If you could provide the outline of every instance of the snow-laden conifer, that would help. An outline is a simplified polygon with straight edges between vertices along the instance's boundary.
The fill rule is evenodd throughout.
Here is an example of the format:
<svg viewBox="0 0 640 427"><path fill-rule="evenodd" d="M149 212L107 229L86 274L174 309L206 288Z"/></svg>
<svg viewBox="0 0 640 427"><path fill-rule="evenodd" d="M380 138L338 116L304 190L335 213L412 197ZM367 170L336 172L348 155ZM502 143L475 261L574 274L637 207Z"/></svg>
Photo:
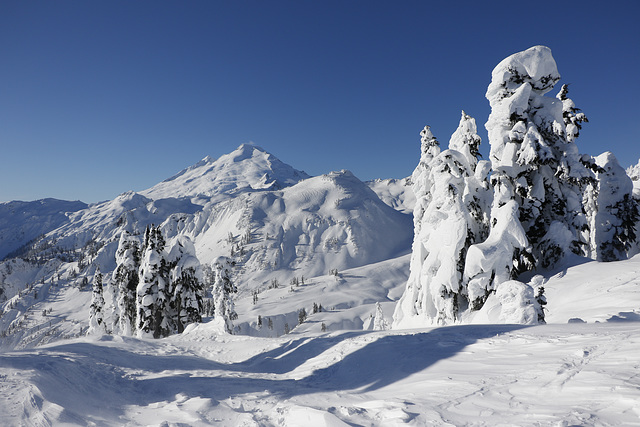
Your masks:
<svg viewBox="0 0 640 427"><path fill-rule="evenodd" d="M196 254L194 245L188 237L182 235L177 237L168 256L168 261L171 267L170 273L171 291L169 298L169 307L170 323L172 332L182 333L187 325L193 323L201 321L201 317L203 301L202 268Z"/></svg>
<svg viewBox="0 0 640 427"><path fill-rule="evenodd" d="M565 125L565 132L567 141L574 142L579 135L583 122L588 122L588 119L584 113L582 113L580 109L576 107L574 102L567 96L569 91L568 84L563 84L560 91L556 96L562 103L563 117Z"/></svg>
<svg viewBox="0 0 640 427"><path fill-rule="evenodd" d="M237 314L235 310L232 294L237 293L237 288L230 279L230 261L224 257L220 257L215 263L215 279L213 287L214 313L215 318L221 319L225 323L225 328L228 333L233 333L233 321L237 319Z"/></svg>
<svg viewBox="0 0 640 427"><path fill-rule="evenodd" d="M637 237L636 232L636 224L640 216L636 201L632 198L633 183L625 171L619 164L615 156L609 151L593 159L598 167L598 189L592 196L596 206L595 213L592 217L591 232L592 249L596 255L596 259L600 261L610 261L626 259L630 253L635 249Z"/></svg>
<svg viewBox="0 0 640 427"><path fill-rule="evenodd" d="M139 281L137 291L137 330L140 337L148 336L157 338L169 335L169 328L164 318L165 304L167 300L167 289L169 285L169 271L166 258L165 247L165 242L159 227L151 226L145 230L143 251L139 273Z"/></svg>
<svg viewBox="0 0 640 427"><path fill-rule="evenodd" d="M629 166L626 170L627 175L631 178L632 181L640 181L640 159L635 165Z"/></svg>
<svg viewBox="0 0 640 427"><path fill-rule="evenodd" d="M467 308L466 288L463 279L465 260L469 246L485 237L488 224L482 206L488 203L480 200L486 198L485 185L476 178L477 152L479 141L472 118L463 113L459 128L449 142L461 150L447 149L430 160L428 174L414 174L419 181L414 181L414 188L431 184L427 197L421 197L427 204L425 209L418 212L420 221L414 228L415 232L409 279L404 293L396 308L394 315L394 327L405 327L434 324L450 324L459 319L461 311ZM479 176L488 172L486 163L479 168ZM424 167L421 162L417 169Z"/></svg>
<svg viewBox="0 0 640 427"><path fill-rule="evenodd" d="M98 268L94 276L93 284L92 297L90 309L89 325L88 334L103 334L107 333L107 330L104 318L105 303L103 289L103 277Z"/></svg>
<svg viewBox="0 0 640 427"><path fill-rule="evenodd" d="M475 171L478 160L481 156L479 150L481 139L477 132L477 126L474 118L466 114L464 110L461 113L461 117L458 128L456 130L452 135L449 142L449 148L460 152L466 159L471 170Z"/></svg>
<svg viewBox="0 0 640 427"><path fill-rule="evenodd" d="M486 95L492 109L487 125L491 147L490 155L494 172L492 178L495 189L493 209L498 209L510 201L515 201L514 227L524 229L527 242L511 249L510 276L514 277L519 273L539 266L548 267L554 264L568 252L584 253L585 242L582 234L587 223L582 207L582 191L585 182L593 176L583 163L574 142L577 135L574 128L568 138L562 100L545 96L560 78L555 61L547 47L537 46L504 59L492 72L492 80ZM502 271L504 266L487 266L486 274L492 270Z"/></svg>
<svg viewBox="0 0 640 427"><path fill-rule="evenodd" d="M416 199L413 215L414 229L414 236L410 267L411 271L404 294L396 306L394 317L394 326L404 323L424 312L423 305L424 298L420 297L422 287L420 275L423 262L428 254L425 245L429 238L430 226L426 224L425 215L431 199L431 188L433 183L431 176L431 165L434 158L440 154L439 143L433 134L429 126L425 126L421 132L421 154L419 162L412 174L411 180L412 184L412 190Z"/></svg>
<svg viewBox="0 0 640 427"><path fill-rule="evenodd" d="M112 275L112 282L117 294L117 313L118 311L117 323L114 328L120 334L130 336L136 329L136 312L137 290L139 279L140 257L140 243L137 238L124 230L120 236L117 252L116 250L116 267Z"/></svg>
<svg viewBox="0 0 640 427"><path fill-rule="evenodd" d="M373 330L388 330L389 328L388 322L386 320L380 302L376 302L375 307L376 312L373 321Z"/></svg>

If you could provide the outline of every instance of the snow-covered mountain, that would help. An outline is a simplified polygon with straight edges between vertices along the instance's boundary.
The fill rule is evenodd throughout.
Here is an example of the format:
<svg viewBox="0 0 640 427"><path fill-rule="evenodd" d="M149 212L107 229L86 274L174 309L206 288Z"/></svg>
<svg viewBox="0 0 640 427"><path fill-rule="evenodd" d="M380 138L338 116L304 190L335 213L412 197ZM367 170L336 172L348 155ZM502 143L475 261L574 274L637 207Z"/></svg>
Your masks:
<svg viewBox="0 0 640 427"><path fill-rule="evenodd" d="M87 208L87 204L77 201L73 202L53 199L49 198L30 202L16 201L0 203L0 259L3 259L12 252L17 250L32 240L57 228L69 220L69 214Z"/></svg>
<svg viewBox="0 0 640 427"><path fill-rule="evenodd" d="M242 144L236 150L217 159L206 157L194 165L183 170L177 174L147 190L140 193L153 200L168 198L186 198L205 199L209 201L217 201L254 190L279 190L297 183L309 177L305 172L297 170L281 161L258 146L247 144Z"/></svg>
<svg viewBox="0 0 640 427"><path fill-rule="evenodd" d="M98 267L107 278L115 268L115 254L121 232L141 235L149 224L161 225L163 235L169 240L183 234L192 240L201 263L209 265L223 257L233 262L232 276L239 289L237 299L249 298L254 292L263 292L277 282L284 290L292 279L310 279L395 258L408 252L412 242L411 216L387 205L365 184L347 170L312 177L285 164L261 148L246 144L216 160L208 158L145 191L124 193L112 200L78 208L64 216L63 220L38 233L44 236L21 248L22 257L0 263L0 282L3 292L2 298L11 300L8 306L20 307L0 321L4 331L17 331L16 321L35 304L44 303L55 294L63 298L76 298L80 304L80 318L88 316L88 300L85 292L76 293L91 278ZM73 323L57 326L67 334L79 333L83 325ZM347 322L362 325L368 314L358 313ZM362 302L362 298L352 298L341 306L346 309ZM9 346L29 339L21 332ZM7 216L7 229L11 229L10 219L21 222L24 218ZM283 334L283 322L269 334ZM245 333L252 333L248 317ZM282 316L297 316L289 311ZM395 191L392 196L397 198L401 191Z"/></svg>

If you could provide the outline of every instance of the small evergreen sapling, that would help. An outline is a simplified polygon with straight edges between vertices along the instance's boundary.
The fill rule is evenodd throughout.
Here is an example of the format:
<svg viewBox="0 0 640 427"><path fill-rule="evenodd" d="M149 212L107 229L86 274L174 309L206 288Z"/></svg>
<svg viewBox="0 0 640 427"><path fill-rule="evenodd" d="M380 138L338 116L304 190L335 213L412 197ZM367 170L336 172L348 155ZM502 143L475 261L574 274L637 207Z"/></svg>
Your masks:
<svg viewBox="0 0 640 427"><path fill-rule="evenodd" d="M390 328L384 316L380 302L376 302L375 307L375 315L373 321L373 330L386 330Z"/></svg>

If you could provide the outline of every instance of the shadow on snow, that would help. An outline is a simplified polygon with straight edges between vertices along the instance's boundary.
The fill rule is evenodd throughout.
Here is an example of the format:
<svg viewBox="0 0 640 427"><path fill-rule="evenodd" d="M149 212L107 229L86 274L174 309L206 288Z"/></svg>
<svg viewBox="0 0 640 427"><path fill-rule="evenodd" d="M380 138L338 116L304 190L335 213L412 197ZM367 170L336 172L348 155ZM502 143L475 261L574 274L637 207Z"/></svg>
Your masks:
<svg viewBox="0 0 640 427"><path fill-rule="evenodd" d="M12 368L33 372L31 380L38 388L44 400L60 405L64 410L59 421L96 420L113 419L123 415L127 406L146 406L155 402L174 401L178 395L211 399L214 404L231 396L249 393L272 394L284 399L311 393L337 391L370 392L397 382L459 352L476 341L523 328L523 325L461 325L433 329L426 331L400 331L394 334L375 332L346 332L339 335L301 338L290 341L274 349L259 354L245 361L231 364L220 363L196 356L139 354L128 350L92 343L70 343L37 350L15 352L0 354L0 368ZM277 375L287 374L311 359L343 343L346 350L356 349L327 367L317 369L303 379L277 378ZM366 338L367 343L359 342L358 337Z"/></svg>

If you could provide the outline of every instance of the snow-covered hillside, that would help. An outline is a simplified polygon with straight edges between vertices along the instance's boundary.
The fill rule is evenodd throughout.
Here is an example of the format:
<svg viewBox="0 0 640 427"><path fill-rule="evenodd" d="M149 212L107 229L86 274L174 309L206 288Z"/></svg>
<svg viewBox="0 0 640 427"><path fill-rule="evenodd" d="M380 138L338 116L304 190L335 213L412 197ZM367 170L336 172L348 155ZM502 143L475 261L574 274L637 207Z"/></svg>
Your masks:
<svg viewBox="0 0 640 427"><path fill-rule="evenodd" d="M415 196L411 188L411 178L406 178L402 179L378 179L365 182L378 196L382 201L395 209L408 214L412 214L415 204Z"/></svg>
<svg viewBox="0 0 640 427"><path fill-rule="evenodd" d="M0 260L23 246L34 239L55 229L68 221L69 214L87 208L86 204L78 201L72 202L53 199L45 199L31 202L16 201L0 203Z"/></svg>
<svg viewBox="0 0 640 427"><path fill-rule="evenodd" d="M69 220L48 234L44 246L26 247L25 257L1 262L0 272L8 300L2 304L0 350L0 425L196 425L297 426L388 425L523 425L640 425L640 367L636 356L640 350L640 274L640 258L606 264L575 257L555 269L525 279L546 289L548 326L484 325L485 321L496 321L489 308L476 315L471 325L409 330L373 330L388 325L409 276L412 217L385 204L370 187L345 170L307 179L277 190L248 187L231 197L201 193L153 199L150 194L125 193L114 200L94 205L69 215ZM160 224L168 239L183 233L195 242L198 255L206 264L223 255L235 261L234 279L240 288L235 296L237 335L227 335L219 320L207 317L181 334L158 340L106 335L86 336L91 293L84 281L98 266L106 273L114 268L117 238L122 231L138 232L150 223ZM392 182L374 184L379 194L401 195ZM114 298L107 283L106 300Z"/></svg>

